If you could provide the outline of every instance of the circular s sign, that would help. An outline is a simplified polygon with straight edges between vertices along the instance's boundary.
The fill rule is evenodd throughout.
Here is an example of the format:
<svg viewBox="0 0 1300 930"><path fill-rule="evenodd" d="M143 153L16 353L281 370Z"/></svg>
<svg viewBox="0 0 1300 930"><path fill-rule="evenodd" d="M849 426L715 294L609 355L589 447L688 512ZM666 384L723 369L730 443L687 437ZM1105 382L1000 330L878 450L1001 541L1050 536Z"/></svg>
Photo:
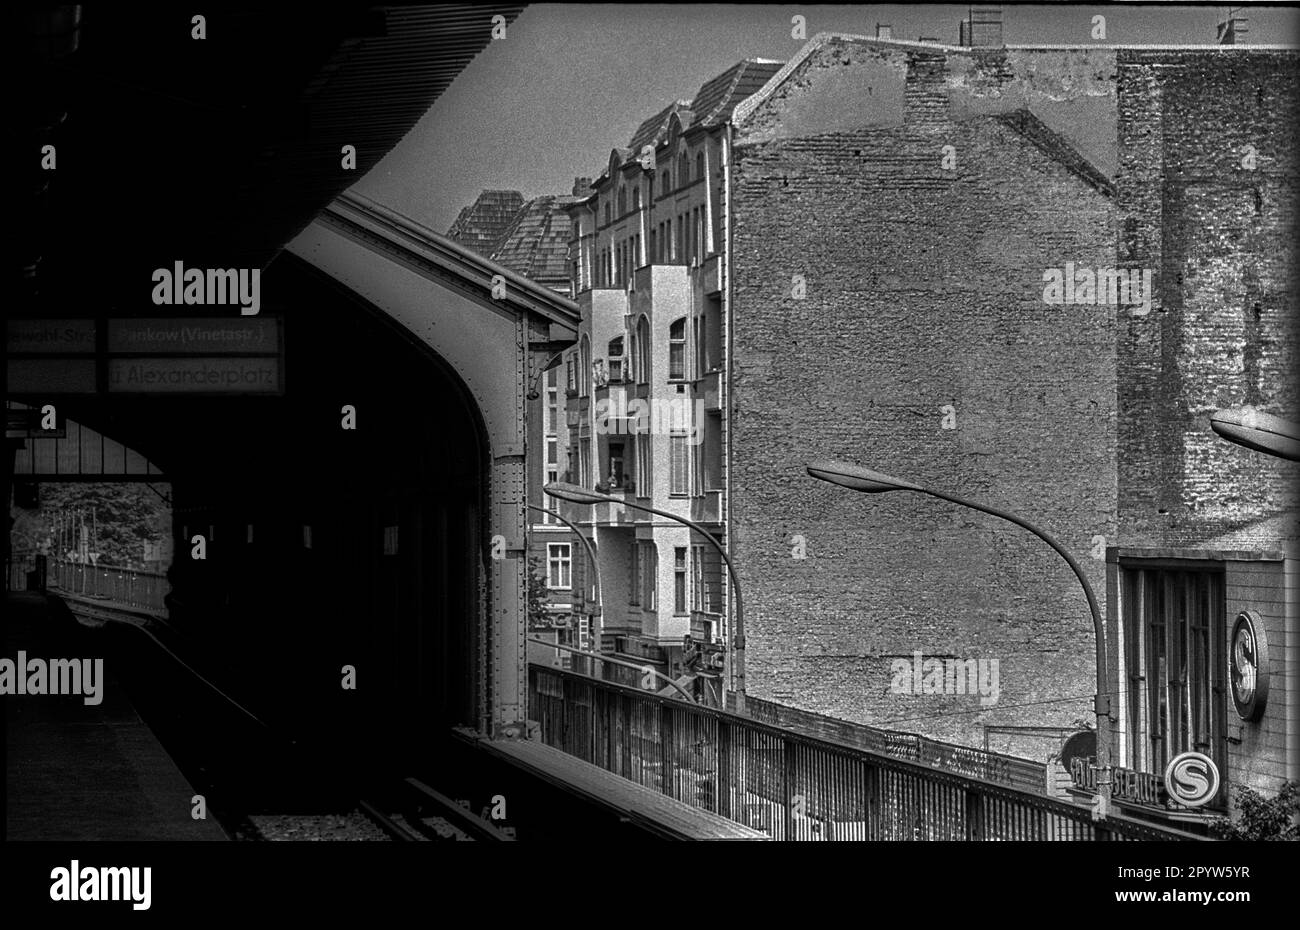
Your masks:
<svg viewBox="0 0 1300 930"><path fill-rule="evenodd" d="M1263 626L1258 616L1251 611L1241 611L1235 620L1230 641L1229 670L1233 702L1238 715L1245 721L1256 721L1262 717L1266 705L1269 687L1268 648Z"/></svg>
<svg viewBox="0 0 1300 930"><path fill-rule="evenodd" d="M1171 760L1164 773L1164 784L1170 799L1184 807L1195 808L1209 803L1219 791L1220 777L1215 763L1207 755L1189 750L1178 755Z"/></svg>

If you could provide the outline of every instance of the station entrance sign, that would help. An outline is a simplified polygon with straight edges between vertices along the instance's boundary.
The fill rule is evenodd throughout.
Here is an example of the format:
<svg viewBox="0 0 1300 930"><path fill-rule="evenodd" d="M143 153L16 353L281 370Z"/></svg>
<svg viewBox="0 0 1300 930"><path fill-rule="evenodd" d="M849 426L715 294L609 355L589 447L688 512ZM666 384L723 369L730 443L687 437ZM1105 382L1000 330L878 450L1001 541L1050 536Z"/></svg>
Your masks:
<svg viewBox="0 0 1300 930"><path fill-rule="evenodd" d="M19 395L106 393L133 394L280 394L283 390L281 321L276 317L236 318L171 318L142 318L11 320L7 324L8 393Z"/></svg>

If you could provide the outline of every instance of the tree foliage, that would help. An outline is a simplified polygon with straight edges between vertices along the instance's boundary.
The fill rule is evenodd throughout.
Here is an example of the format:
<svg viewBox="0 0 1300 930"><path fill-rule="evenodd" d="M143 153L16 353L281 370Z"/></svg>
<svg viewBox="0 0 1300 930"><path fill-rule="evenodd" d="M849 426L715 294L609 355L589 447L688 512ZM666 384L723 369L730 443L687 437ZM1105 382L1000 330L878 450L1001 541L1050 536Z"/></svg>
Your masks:
<svg viewBox="0 0 1300 930"><path fill-rule="evenodd" d="M1219 839L1256 841L1261 840L1300 840L1300 826L1296 823L1300 813L1300 783L1288 780L1275 798L1267 798L1247 786L1237 786L1237 794L1239 813L1237 819L1219 818L1211 826L1211 833Z"/></svg>
<svg viewBox="0 0 1300 930"><path fill-rule="evenodd" d="M144 543L164 540L171 535L171 508L159 495L168 493L166 486L153 490L139 482L70 482L66 483L42 483L39 488L39 509L16 511L10 540L16 554L43 550L56 557L75 547L75 534L65 531L63 538L65 551L61 553L58 532L60 514L67 528L75 511L83 514L88 532L94 531L89 540L89 551L97 552L99 563L131 567L142 563Z"/></svg>

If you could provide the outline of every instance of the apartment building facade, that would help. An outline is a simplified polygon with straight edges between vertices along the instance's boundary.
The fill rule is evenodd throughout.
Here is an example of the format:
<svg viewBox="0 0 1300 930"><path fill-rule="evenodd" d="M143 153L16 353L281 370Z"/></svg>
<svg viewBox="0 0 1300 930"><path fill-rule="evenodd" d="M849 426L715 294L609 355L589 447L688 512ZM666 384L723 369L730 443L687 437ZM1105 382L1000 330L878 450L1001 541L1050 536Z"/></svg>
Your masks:
<svg viewBox="0 0 1300 930"><path fill-rule="evenodd" d="M587 195L572 205L570 275L583 320L578 343L565 354L564 381L569 433L566 479L621 500L593 505L566 505L566 514L583 528L598 553L602 599L598 639L601 648L676 679L691 674L702 694L718 701L729 631L725 622L728 595L717 550L700 533L674 520L629 506L649 507L695 523L716 540L725 541L725 388L722 378L726 334L722 313L724 127L736 105L770 78L780 66L777 62L747 59L705 83L691 100L676 101L642 123L625 148L615 149ZM585 565L574 572L585 579Z"/></svg>

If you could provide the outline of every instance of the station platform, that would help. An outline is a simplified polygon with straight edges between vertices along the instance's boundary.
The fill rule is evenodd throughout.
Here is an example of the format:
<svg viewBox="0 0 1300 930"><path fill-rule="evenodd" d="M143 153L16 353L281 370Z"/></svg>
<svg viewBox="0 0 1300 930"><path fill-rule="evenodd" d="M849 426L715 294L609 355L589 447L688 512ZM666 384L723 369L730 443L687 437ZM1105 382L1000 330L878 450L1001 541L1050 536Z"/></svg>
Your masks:
<svg viewBox="0 0 1300 930"><path fill-rule="evenodd" d="M86 704L83 695L40 695L4 693L6 750L5 839L41 841L222 840L229 838L213 819L191 819L191 799L196 793L130 702L108 662L104 662L99 704ZM4 659L16 661L21 650L28 660L95 659L94 643L61 600L33 592L6 593Z"/></svg>

